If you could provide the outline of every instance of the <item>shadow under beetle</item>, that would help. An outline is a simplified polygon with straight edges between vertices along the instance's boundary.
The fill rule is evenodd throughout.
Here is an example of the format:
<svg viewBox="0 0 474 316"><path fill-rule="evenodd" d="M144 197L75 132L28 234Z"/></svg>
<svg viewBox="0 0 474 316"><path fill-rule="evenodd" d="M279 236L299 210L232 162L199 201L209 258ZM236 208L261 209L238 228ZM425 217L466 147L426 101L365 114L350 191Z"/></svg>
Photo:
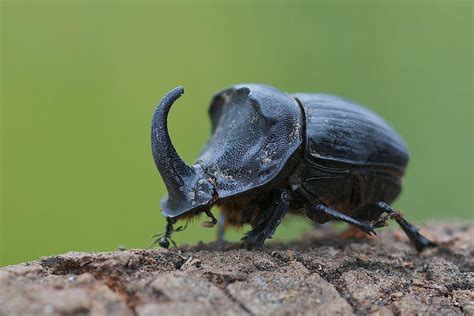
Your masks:
<svg viewBox="0 0 474 316"><path fill-rule="evenodd" d="M209 111L212 124L212 134L200 157L189 167L178 155L170 140L167 127L167 116L172 105L184 92L183 87L177 87L164 96L154 113L151 128L151 141L154 160L169 193L161 202L163 213L167 220L166 230L156 241L163 247L168 247L172 233L184 228L173 229L173 225L179 220L205 213L212 220L204 223L206 227L211 227L218 222L209 210L214 205L220 206L222 214L219 237L223 237L223 227L229 225L239 226L248 223L254 228L242 238L244 249L262 249L265 239L271 238L283 218L288 212L304 215L316 223L338 220L353 225L368 234L375 234L374 229L384 226L387 219L395 219L419 251L435 244L420 234L418 229L404 219L400 213L388 206L401 192L401 179L408 161L407 149L399 135L378 115L350 101L331 95L306 93L286 94L268 85L256 84L241 84L220 91L213 97Z"/></svg>

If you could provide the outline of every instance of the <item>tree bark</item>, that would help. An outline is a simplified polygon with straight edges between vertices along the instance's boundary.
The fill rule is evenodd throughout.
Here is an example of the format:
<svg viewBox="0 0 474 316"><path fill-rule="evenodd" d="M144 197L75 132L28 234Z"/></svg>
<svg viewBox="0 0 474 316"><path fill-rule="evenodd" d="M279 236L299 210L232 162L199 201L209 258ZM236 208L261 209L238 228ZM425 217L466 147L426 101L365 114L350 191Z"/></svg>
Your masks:
<svg viewBox="0 0 474 316"><path fill-rule="evenodd" d="M69 253L0 269L0 315L273 315L333 315L364 315L368 314L393 315L431 314L474 315L474 294L473 290L474 270L474 224L439 224L428 225L423 233L440 243L439 247L419 254L413 249L402 232L381 232L376 239L342 239L340 233L326 229L316 229L299 240L288 244L270 243L263 252L240 250L236 244L203 244L175 249L127 250L104 253Z"/></svg>

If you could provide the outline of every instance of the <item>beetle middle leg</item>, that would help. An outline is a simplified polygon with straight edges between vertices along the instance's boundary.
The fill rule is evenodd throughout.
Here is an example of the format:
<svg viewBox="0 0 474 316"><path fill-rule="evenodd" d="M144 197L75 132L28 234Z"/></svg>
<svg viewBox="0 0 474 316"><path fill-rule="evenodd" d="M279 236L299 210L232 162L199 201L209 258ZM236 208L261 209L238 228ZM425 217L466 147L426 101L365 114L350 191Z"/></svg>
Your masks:
<svg viewBox="0 0 474 316"><path fill-rule="evenodd" d="M419 252L423 250L427 247L435 247L436 244L420 234L418 229L403 218L402 214L391 207L386 203L381 201L379 202L371 203L364 206L355 213L355 219L364 220L375 221L374 228L386 226L386 220L391 219L395 219L400 226ZM379 217L385 212L385 216Z"/></svg>
<svg viewBox="0 0 474 316"><path fill-rule="evenodd" d="M242 247L248 250L255 248L259 250L263 250L263 245L266 239L272 239L274 235L276 229L279 225L284 217L287 213L289 209L291 198L291 192L288 190L284 190L281 194L280 198L276 207L273 212L267 220L263 221L259 224L242 239L243 240Z"/></svg>
<svg viewBox="0 0 474 316"><path fill-rule="evenodd" d="M222 215L221 213L220 218L217 224L218 224L217 229L217 241L218 243L222 243L224 242L225 228L225 217L223 213Z"/></svg>

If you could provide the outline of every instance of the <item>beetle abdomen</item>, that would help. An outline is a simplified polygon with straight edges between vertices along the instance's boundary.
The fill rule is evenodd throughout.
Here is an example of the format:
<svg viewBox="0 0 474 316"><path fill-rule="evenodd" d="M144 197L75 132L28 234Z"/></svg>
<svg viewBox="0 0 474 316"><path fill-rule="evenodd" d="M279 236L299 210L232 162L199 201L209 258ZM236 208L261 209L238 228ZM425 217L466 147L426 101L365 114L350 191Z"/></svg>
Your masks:
<svg viewBox="0 0 474 316"><path fill-rule="evenodd" d="M356 165L315 158L306 154L303 159L303 169L301 181L301 190L308 200L315 200L339 210L349 213L368 203L375 201L383 201L390 203L397 197L401 190L400 175L395 170L370 167L366 165Z"/></svg>
<svg viewBox="0 0 474 316"><path fill-rule="evenodd" d="M306 121L306 143L301 183L304 191L324 203L329 204L340 203L339 208L348 210L369 202L379 200L390 202L396 198L401 188L400 181L408 161L408 154L406 146L400 136L380 117L371 111L351 102L338 97L322 94L295 94L294 97L299 100L304 109Z"/></svg>

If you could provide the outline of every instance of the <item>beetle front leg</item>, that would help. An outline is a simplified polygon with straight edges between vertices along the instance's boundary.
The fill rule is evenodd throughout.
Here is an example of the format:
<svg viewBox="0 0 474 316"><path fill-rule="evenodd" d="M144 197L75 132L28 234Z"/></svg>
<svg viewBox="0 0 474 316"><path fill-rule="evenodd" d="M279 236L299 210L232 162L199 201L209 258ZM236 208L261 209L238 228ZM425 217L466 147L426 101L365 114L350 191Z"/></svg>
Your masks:
<svg viewBox="0 0 474 316"><path fill-rule="evenodd" d="M182 231L186 229L187 225L178 227L179 228L174 229L173 226L177 221L176 220L171 218L167 218L167 223L165 227L165 232L163 233L153 235L156 239L153 244L153 245L157 243L163 248L169 248L170 242L176 247L176 243L171 239L171 235L175 232Z"/></svg>
<svg viewBox="0 0 474 316"><path fill-rule="evenodd" d="M384 202L375 202L364 206L356 212L355 217L362 220L367 220L376 221L373 227L381 227L386 226L385 221L389 219L395 219L400 226L419 252L423 251L427 247L434 247L438 245L420 234L418 229L403 218L401 213L395 210L386 203ZM379 218L382 213L386 213L387 215L381 218Z"/></svg>
<svg viewBox="0 0 474 316"><path fill-rule="evenodd" d="M291 192L288 190L284 190L281 195L277 206L272 214L268 220L264 222L257 226L251 231L243 238L242 248L246 248L247 250L251 250L255 248L259 250L263 250L263 245L266 239L272 239L274 235L276 229L279 225L284 217L287 213L290 205L291 197Z"/></svg>

